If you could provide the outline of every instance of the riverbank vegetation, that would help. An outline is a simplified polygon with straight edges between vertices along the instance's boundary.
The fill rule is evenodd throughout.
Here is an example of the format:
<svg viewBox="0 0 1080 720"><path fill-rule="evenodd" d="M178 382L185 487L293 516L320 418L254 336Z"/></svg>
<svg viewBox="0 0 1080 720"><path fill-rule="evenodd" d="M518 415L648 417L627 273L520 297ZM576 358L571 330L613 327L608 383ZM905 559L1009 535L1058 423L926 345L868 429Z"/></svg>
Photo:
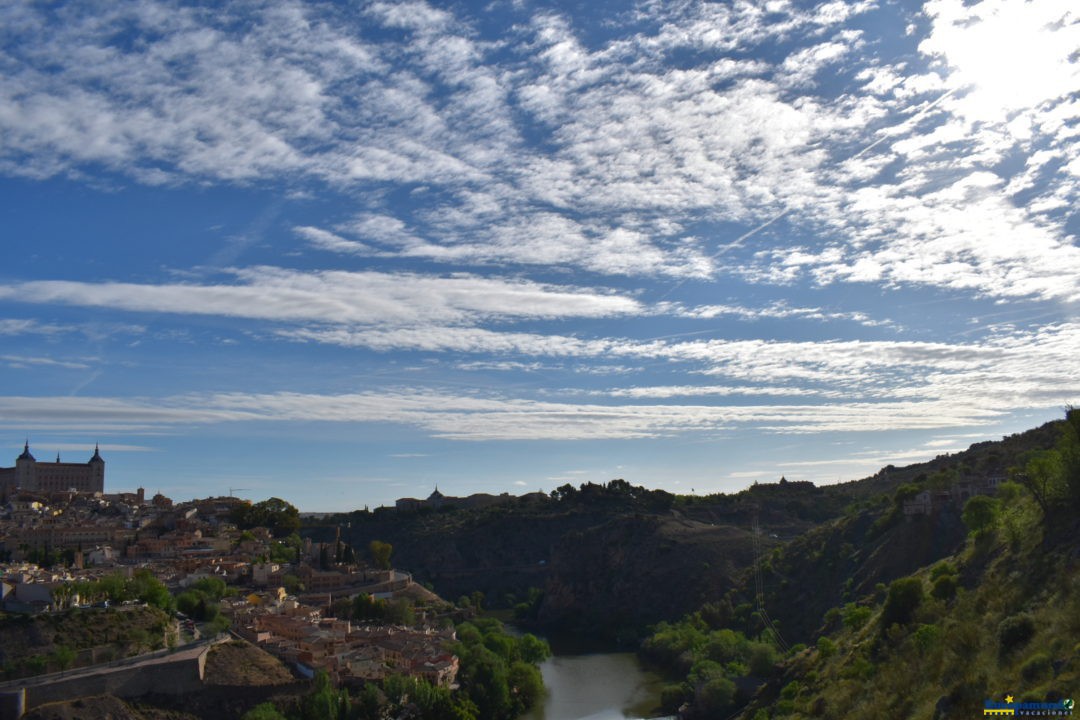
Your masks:
<svg viewBox="0 0 1080 720"><path fill-rule="evenodd" d="M773 675L780 653L772 639L765 636L752 639L742 632L720 625L728 615L711 605L675 623L660 622L653 634L642 643L641 654L651 664L665 671L669 676L682 679L665 686L661 696L661 709L666 714L674 714L684 707L692 707L696 717L715 717L723 715L748 702L753 691Z"/></svg>

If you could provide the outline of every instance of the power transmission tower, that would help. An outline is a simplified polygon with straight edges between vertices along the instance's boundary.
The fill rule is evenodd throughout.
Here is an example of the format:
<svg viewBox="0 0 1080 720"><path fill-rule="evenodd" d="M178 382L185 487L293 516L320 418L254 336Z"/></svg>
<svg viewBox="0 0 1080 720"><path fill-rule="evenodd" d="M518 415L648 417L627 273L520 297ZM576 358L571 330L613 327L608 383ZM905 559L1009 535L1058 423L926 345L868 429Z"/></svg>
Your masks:
<svg viewBox="0 0 1080 720"><path fill-rule="evenodd" d="M767 629L771 634L779 648L785 653L789 652L790 648L769 616L765 608L764 585L762 569L762 557L760 537L761 533L757 509L755 509L752 522L752 527L754 559L755 588L758 613Z"/></svg>

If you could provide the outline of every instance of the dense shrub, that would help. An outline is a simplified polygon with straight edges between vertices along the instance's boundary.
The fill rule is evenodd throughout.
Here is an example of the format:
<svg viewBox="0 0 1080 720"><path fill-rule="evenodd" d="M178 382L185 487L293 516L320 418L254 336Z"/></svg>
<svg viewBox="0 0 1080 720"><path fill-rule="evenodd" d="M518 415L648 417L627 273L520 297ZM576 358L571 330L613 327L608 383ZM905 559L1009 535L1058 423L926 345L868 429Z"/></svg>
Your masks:
<svg viewBox="0 0 1080 720"><path fill-rule="evenodd" d="M1035 626L1031 616L1024 614L1018 614L1006 618L998 625L998 637L1000 651L1002 655L1008 654L1027 643L1035 633Z"/></svg>
<svg viewBox="0 0 1080 720"><path fill-rule="evenodd" d="M849 603L845 605L842 612L843 616L843 623L845 627L854 630L861 628L869 619L872 613L870 608Z"/></svg>
<svg viewBox="0 0 1080 720"><path fill-rule="evenodd" d="M942 577L955 575L957 572L956 568L951 564L947 562L940 562L931 569L930 576L931 581L935 581Z"/></svg>
<svg viewBox="0 0 1080 720"><path fill-rule="evenodd" d="M704 653L707 658L722 663L744 656L747 648L747 639L741 634L727 628L710 633L704 647Z"/></svg>
<svg viewBox="0 0 1080 720"><path fill-rule="evenodd" d="M919 626L912 637L914 644L923 652L930 650L933 646L937 644L941 636L941 631L939 627L935 625L924 624Z"/></svg>
<svg viewBox="0 0 1080 720"><path fill-rule="evenodd" d="M945 601L950 600L955 597L958 587L958 583L955 577L948 575L943 575L936 580L930 593L934 598Z"/></svg>
<svg viewBox="0 0 1080 720"><path fill-rule="evenodd" d="M892 624L904 625L911 621L915 611L923 601L923 587L921 579L913 577L899 579L891 583L882 613L881 629L884 633Z"/></svg>
<svg viewBox="0 0 1080 720"><path fill-rule="evenodd" d="M774 669L777 659L777 655L774 646L766 643L751 643L748 650L748 656L747 660L750 673L755 676L764 677L771 675Z"/></svg>
<svg viewBox="0 0 1080 720"><path fill-rule="evenodd" d="M656 627L653 635L644 641L641 648L642 653L653 661L668 669L685 674L693 663L694 653L706 643L706 635L691 623L685 621L677 624L662 622Z"/></svg>
<svg viewBox="0 0 1080 720"><path fill-rule="evenodd" d="M865 682L873 678L877 670L876 666L869 659L862 655L858 655L849 663L843 669L841 675L847 678Z"/></svg>

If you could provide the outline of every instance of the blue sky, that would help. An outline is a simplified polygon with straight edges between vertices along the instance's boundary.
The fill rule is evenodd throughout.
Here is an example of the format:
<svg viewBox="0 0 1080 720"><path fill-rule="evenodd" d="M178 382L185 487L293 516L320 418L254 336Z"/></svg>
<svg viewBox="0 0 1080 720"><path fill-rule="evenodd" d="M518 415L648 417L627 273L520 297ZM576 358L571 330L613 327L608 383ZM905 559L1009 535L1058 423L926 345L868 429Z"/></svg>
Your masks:
<svg viewBox="0 0 1080 720"><path fill-rule="evenodd" d="M1080 12L1060 0L800 2L483 3L178 3L137 1L92 3L8 2L0 10L0 188L4 261L0 277L0 422L12 463L27 436L38 458L84 459L100 442L110 490L144 487L182 500L228 492L256 499L278 495L311 512L377 506L403 496L529 491L617 477L678 492L729 491L781 476L823 483L860 478L889 463L907 464L1040 424L1080 399L1080 247L1080 58Z"/></svg>

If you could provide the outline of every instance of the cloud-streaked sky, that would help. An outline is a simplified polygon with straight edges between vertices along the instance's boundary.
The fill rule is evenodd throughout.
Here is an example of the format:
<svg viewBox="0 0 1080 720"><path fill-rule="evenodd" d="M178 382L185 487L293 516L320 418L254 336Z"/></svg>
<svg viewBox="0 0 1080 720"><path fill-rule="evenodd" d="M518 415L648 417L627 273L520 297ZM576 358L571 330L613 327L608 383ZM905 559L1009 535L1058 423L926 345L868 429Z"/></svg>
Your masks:
<svg viewBox="0 0 1080 720"><path fill-rule="evenodd" d="M255 500L276 494L311 512L378 505L405 496L527 491L615 478L679 492L735 491L756 479L848 480L1035 426L1080 400L1080 9L1059 0L600 3L238 2L226 6L144 0L57 4L14 1L0 7L0 204L5 262L0 273L0 424L12 462L27 436L39 459L82 460L100 442L111 490L144 486L182 500L234 491Z"/></svg>

